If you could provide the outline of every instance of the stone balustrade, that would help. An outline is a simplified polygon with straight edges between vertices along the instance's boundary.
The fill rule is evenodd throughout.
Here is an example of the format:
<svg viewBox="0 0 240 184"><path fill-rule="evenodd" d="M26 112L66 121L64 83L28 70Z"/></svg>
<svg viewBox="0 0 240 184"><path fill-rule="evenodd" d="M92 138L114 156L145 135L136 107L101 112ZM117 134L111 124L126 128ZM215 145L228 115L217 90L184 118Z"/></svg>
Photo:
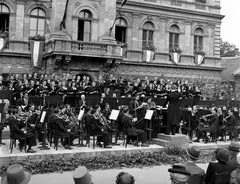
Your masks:
<svg viewBox="0 0 240 184"><path fill-rule="evenodd" d="M106 43L92 42L76 41L64 39L52 39L54 40L50 40L46 43L45 48L46 53L59 52L72 54L70 55L77 55L81 56L82 55L86 56L86 55L98 57L98 56L105 57L112 57L121 58L122 56L122 49L120 44L115 44L109 43L111 44Z"/></svg>

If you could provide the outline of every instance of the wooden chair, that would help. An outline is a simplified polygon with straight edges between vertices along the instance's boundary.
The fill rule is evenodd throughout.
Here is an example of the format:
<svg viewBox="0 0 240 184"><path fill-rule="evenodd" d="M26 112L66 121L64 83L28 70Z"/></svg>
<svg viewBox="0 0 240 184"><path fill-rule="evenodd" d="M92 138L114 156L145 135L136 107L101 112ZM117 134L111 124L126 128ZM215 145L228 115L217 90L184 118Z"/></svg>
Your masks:
<svg viewBox="0 0 240 184"><path fill-rule="evenodd" d="M224 171L226 172L219 173L215 173L214 176L214 184L229 184L230 182L230 177L231 171Z"/></svg>
<svg viewBox="0 0 240 184"><path fill-rule="evenodd" d="M70 149L70 135L67 134L63 136L59 134L59 127L57 123L55 123L53 124L55 133L54 136L54 147L56 150L57 152L58 147L58 143L60 138L62 142L62 139L67 138L69 139L68 145Z"/></svg>
<svg viewBox="0 0 240 184"><path fill-rule="evenodd" d="M101 134L97 134L95 131L95 125L88 122L85 122L86 128L87 132L86 130L87 135L86 146L88 145L89 148L90 146L90 138L92 135L93 139L93 149L95 149L96 139L96 137L100 136L104 136Z"/></svg>
<svg viewBox="0 0 240 184"><path fill-rule="evenodd" d="M130 135L128 133L128 129L127 131L128 127L124 124L123 125L124 136L123 139L123 147L125 144L125 148L127 148L127 145L130 139L136 139L138 143L138 134Z"/></svg>
<svg viewBox="0 0 240 184"><path fill-rule="evenodd" d="M11 154L13 150L13 146L17 147L16 146L16 141L20 139L14 137L13 135L13 131L11 126L9 124L10 132L10 142L9 149L11 150L10 153ZM23 137L19 140L23 140L25 144L25 145L24 149L26 153L27 144L26 146L26 137Z"/></svg>

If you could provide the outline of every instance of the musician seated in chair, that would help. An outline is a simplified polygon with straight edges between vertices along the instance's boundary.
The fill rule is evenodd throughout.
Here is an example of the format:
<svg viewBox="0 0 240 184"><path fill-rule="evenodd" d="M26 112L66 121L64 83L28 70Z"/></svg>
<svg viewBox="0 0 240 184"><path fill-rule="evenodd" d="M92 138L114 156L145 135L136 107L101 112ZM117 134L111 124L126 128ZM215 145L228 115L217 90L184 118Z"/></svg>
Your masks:
<svg viewBox="0 0 240 184"><path fill-rule="evenodd" d="M228 115L227 117L223 119L223 123L224 123L222 127L219 128L220 135L221 137L220 141L224 141L224 137L226 133L226 131L231 130L232 130L232 131L229 138L232 139L232 133L234 133L234 128L236 125L236 119L234 115L233 116L233 111L229 109L228 111Z"/></svg>
<svg viewBox="0 0 240 184"><path fill-rule="evenodd" d="M30 153L34 153L37 152L33 150L32 147L37 145L36 143L36 139L35 135L31 132L27 131L26 127L28 126L24 125L28 122L26 120L24 123L19 119L17 119L17 117L15 115L17 111L16 109L11 109L9 112L10 116L8 120L9 121L9 125L11 128L11 130L12 138L19 139L19 148L21 152L22 150L24 145L24 141L21 139L25 137L26 139L26 143L28 146L27 152Z"/></svg>
<svg viewBox="0 0 240 184"><path fill-rule="evenodd" d="M60 132L58 132L60 136L70 135L70 145L74 145L73 143L74 139L78 136L75 133L71 132L71 129L66 127L66 125L64 121L63 117L61 117L61 111L59 109L55 109L54 111L55 117L52 119L54 119L53 122L58 125L59 131ZM62 143L65 148L67 149L71 149L68 144L69 144L69 137L66 137L63 143Z"/></svg>
<svg viewBox="0 0 240 184"><path fill-rule="evenodd" d="M124 114L122 118L122 122L125 126L127 128L127 132L129 136L134 135L132 136L137 135L138 135L139 139L142 143L141 146L144 147L148 147L149 145L147 143L147 135L145 131L141 130L135 128L134 125L136 124L137 120L136 118L132 119L129 113L129 109L127 108L126 107L123 111ZM138 142L135 140L133 144L136 146L138 145Z"/></svg>
<svg viewBox="0 0 240 184"><path fill-rule="evenodd" d="M91 127L94 129L94 133L97 134L103 135L101 136L103 137L98 136L97 139L97 140L96 144L100 147L102 147L101 141L102 143L103 141L104 147L105 148L112 148L109 144L110 142L108 130L108 128L105 124L105 122L103 122L103 120L101 116L99 116L99 112L95 109L93 109L92 108L91 113L93 116L93 117L90 123L91 123Z"/></svg>
<svg viewBox="0 0 240 184"><path fill-rule="evenodd" d="M200 128L199 129L197 133L197 139L193 142L199 142L200 138L202 138L203 135L205 139L205 143L206 143L210 140L209 139L206 134L207 134L207 131L210 131L212 133L217 131L219 118L218 119L217 108L213 107L211 110L211 114L207 116L203 116L202 118L205 122L205 126ZM207 119L207 117L209 118L211 119Z"/></svg>

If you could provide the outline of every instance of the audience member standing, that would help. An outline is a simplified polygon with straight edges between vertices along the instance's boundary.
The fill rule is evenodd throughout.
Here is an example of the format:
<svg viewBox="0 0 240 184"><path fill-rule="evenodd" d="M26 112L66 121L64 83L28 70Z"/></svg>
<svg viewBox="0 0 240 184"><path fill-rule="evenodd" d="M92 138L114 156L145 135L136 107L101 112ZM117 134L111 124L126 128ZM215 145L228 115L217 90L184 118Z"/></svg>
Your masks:
<svg viewBox="0 0 240 184"><path fill-rule="evenodd" d="M197 182L195 181L190 177L193 176L198 175L199 177L204 176L205 172L203 169L196 165L196 161L199 159L200 153L200 149L197 147L191 147L191 148L186 150L188 157L188 161L184 164L183 165L186 169L191 175L189 178L188 183L189 184L197 184L199 183L195 183Z"/></svg>
<svg viewBox="0 0 240 184"><path fill-rule="evenodd" d="M228 150L224 148L221 148L216 151L216 159L219 161L216 163L212 163L214 162L209 163L206 173L205 184L213 184L214 182L214 178L215 174L217 174L222 173L228 171L230 172L235 168L227 163L229 159L229 154Z"/></svg>
<svg viewBox="0 0 240 184"><path fill-rule="evenodd" d="M231 142L228 148L228 149L230 153L230 161L229 159L228 164L232 166L236 169L239 165L239 163L237 161L237 156L240 150L240 143L236 142Z"/></svg>

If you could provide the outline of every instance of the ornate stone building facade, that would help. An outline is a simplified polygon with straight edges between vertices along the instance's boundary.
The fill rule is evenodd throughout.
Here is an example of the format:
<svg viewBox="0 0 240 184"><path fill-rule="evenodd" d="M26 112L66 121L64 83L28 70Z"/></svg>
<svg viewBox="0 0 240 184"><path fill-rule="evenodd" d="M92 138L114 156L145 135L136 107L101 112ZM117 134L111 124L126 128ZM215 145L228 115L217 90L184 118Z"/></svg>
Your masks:
<svg viewBox="0 0 240 184"><path fill-rule="evenodd" d="M128 0L126 4L121 7L122 0L70 0L68 4L66 14L65 29L60 30L60 24L63 19L67 0L0 0L0 29L9 31L9 39L7 44L0 54L0 72L4 73L24 71L30 72L35 70L32 64L29 42L29 37L38 34L45 36L45 46L42 65L37 69L50 74L53 73L71 73L77 75L84 74L88 75L95 80L106 67L112 66L117 67L116 71L116 75L124 75L126 78L139 76L143 78L147 76L151 78L158 77L163 75L169 78L190 80L202 76L207 80L211 81L220 79L220 74L222 70L220 56L220 34L221 20L223 17L220 13L220 0Z"/></svg>

